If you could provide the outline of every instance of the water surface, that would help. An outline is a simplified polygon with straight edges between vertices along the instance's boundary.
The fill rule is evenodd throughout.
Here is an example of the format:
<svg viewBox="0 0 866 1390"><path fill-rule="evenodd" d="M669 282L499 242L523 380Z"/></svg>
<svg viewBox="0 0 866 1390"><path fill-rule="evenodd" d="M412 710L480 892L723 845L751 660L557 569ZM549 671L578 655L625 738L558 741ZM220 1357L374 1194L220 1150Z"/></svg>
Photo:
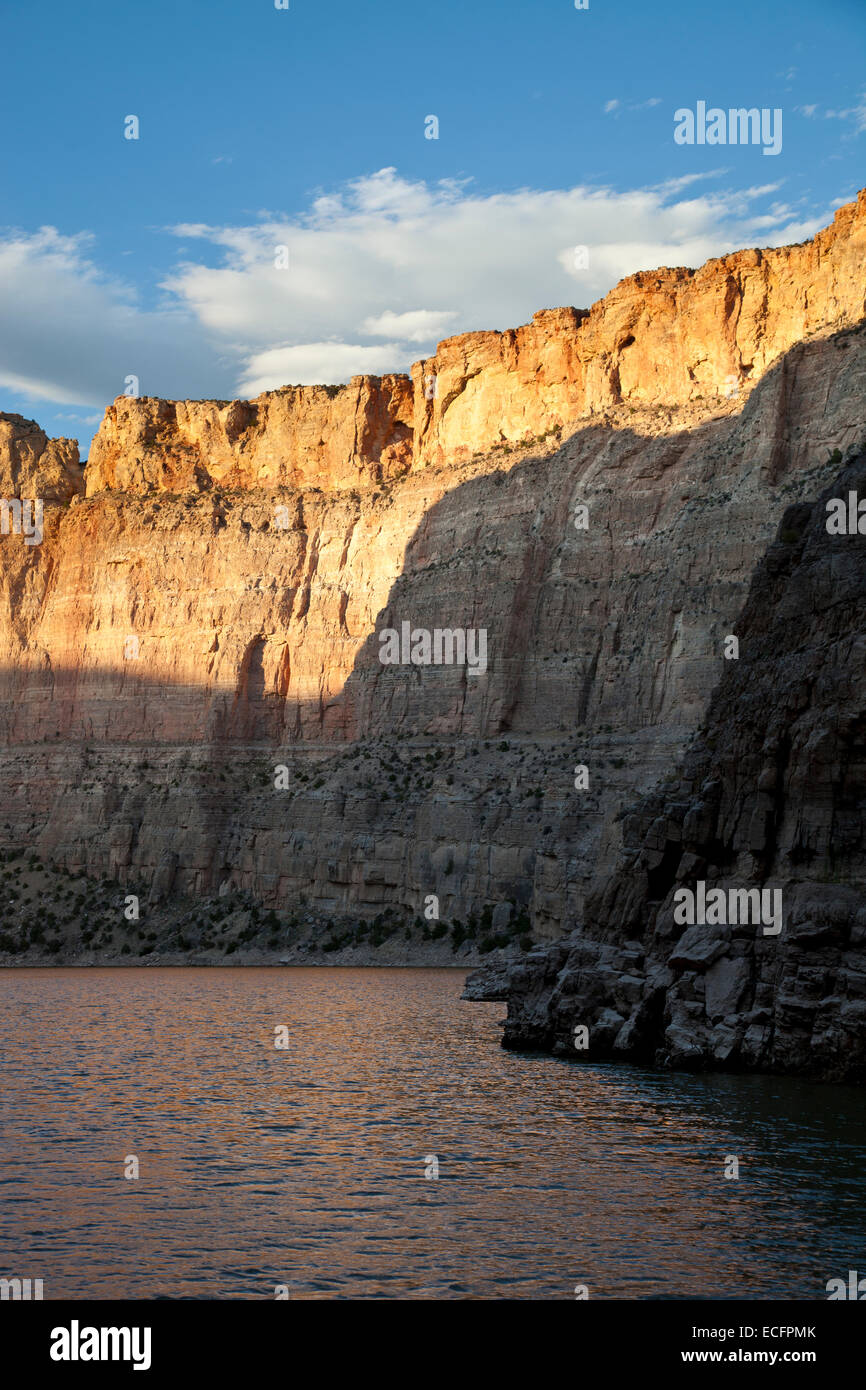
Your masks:
<svg viewBox="0 0 866 1390"><path fill-rule="evenodd" d="M0 971L0 1274L45 1279L45 1298L271 1298L276 1284L288 1284L292 1297L571 1298L580 1283L596 1298L826 1298L826 1280L866 1266L866 1103L860 1091L781 1079L668 1074L504 1052L499 1045L504 1005L461 1002L463 972L437 969L252 968L21 969ZM739 1181L723 1178L727 1155L740 1158ZM138 1156L140 1179L124 1179L124 1159ZM276 1050L274 1028L288 1027L288 1049ZM439 1179L425 1179L426 1156L438 1159Z"/></svg>

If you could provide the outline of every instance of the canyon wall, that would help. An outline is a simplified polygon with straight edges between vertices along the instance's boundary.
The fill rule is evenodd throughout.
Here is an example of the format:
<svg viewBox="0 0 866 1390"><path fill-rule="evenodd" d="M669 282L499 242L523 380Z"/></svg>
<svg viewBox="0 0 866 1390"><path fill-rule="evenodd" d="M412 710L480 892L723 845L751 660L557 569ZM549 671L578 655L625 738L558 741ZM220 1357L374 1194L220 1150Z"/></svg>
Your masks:
<svg viewBox="0 0 866 1390"><path fill-rule="evenodd" d="M107 412L82 478L73 447L12 416L0 417L7 486L24 486L20 460L30 447L57 471L55 494L45 489L45 539L36 547L13 535L0 537L0 765L7 791L0 843L93 874L149 879L157 892L212 893L228 881L278 909L300 903L321 916L371 915L387 905L415 912L435 893L445 920L491 908L502 919L525 908L538 938L571 930L621 849L621 810L678 762L724 670L723 646L784 505L809 498L865 436L866 340L863 333L866 202L863 195L812 242L778 251L739 252L701 268L631 276L590 311L548 310L514 333L469 334L447 341L409 377L357 378L344 388L287 388L248 402L169 402L120 398ZM485 628L488 669L381 665L378 633L406 621L423 628ZM575 791L574 767L590 768L589 793Z"/></svg>
<svg viewBox="0 0 866 1390"><path fill-rule="evenodd" d="M793 1072L862 1083L866 1076L866 534L827 534L828 500L866 497L866 454L861 454L813 503L787 508L736 625L740 659L729 662L704 722L680 769L624 819L626 847L615 874L587 903L582 931L512 967L500 995L509 999L505 1041L512 1047L544 1047L571 1057L616 1057L686 1068L711 1066ZM756 886L778 896L778 920L697 922L676 911L682 889L697 894L701 882L706 892Z"/></svg>
<svg viewBox="0 0 866 1390"><path fill-rule="evenodd" d="M87 471L88 496L110 488L130 493L158 490L181 493L215 485L230 488L289 486L346 489L406 472L411 464L413 407L411 384L406 376L359 377L342 387L309 386L265 393L253 401L171 401L120 396L108 409L92 448Z"/></svg>
<svg viewBox="0 0 866 1390"><path fill-rule="evenodd" d="M798 247L737 252L708 262L697 271L683 268L641 272L622 281L589 311L565 308L536 312L531 324L504 332L470 332L441 342L434 357L415 363L411 376L356 377L344 387L287 387L249 401L178 402L120 397L108 410L88 460L87 495L107 489L184 491L219 484L229 487L320 486L333 491L393 478L413 467L449 464L503 444L529 440L621 404L676 407L737 392L760 377L793 346L814 333L858 323L866 314L866 192L837 212L833 225Z"/></svg>
<svg viewBox="0 0 866 1390"><path fill-rule="evenodd" d="M415 466L444 461L469 450L548 431L563 423L625 403L654 406L676 406L717 396L757 380L790 348L813 333L858 322L866 313L863 266L866 255L866 193L839 210L831 227L802 245L774 250L746 250L709 261L697 271L681 268L642 272L626 278L588 312L561 309L535 314L532 324L507 333L469 333L442 343L434 357L415 366ZM423 385L436 377L436 398L427 401Z"/></svg>

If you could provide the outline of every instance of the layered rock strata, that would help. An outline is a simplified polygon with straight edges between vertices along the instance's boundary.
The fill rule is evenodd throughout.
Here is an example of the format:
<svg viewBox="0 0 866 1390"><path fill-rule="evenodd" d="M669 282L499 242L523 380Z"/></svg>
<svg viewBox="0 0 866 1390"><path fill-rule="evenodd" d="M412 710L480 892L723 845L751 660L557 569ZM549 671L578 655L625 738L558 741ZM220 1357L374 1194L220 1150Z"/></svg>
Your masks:
<svg viewBox="0 0 866 1390"><path fill-rule="evenodd" d="M496 996L507 998L506 1046L546 1048L570 1057L615 1057L685 1068L712 1066L800 1073L837 1080L866 1082L866 505L862 534L828 534L828 501L866 498L866 454L861 454L811 506L802 503L786 509L775 541L758 569L735 632L740 658L729 661L705 721L679 770L624 820L625 850L614 876L586 904L583 926L566 941L530 955L492 985ZM767 893L766 907L779 906L778 919L722 909L690 912L691 902L742 889Z"/></svg>

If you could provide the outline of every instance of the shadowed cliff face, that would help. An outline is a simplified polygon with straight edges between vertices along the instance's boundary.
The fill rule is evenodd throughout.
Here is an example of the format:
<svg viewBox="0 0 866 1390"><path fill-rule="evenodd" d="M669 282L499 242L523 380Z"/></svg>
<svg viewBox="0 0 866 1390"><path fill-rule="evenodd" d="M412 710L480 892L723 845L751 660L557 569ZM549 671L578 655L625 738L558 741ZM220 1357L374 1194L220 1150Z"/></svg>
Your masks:
<svg viewBox="0 0 866 1390"><path fill-rule="evenodd" d="M510 1047L541 1046L571 1056L620 1056L684 1067L709 1065L795 1072L863 1082L866 1075L866 535L828 535L828 500L866 497L866 454L861 454L814 503L788 508L776 538L759 567L735 631L740 658L729 662L703 724L680 769L625 819L626 850L611 880L587 902L583 928L566 942L515 967L503 991L509 1005L505 1039ZM684 888L697 895L699 882L708 890L753 887L780 893L781 932L741 921L689 923ZM575 1050L575 1028L588 1028L588 1046Z"/></svg>
<svg viewBox="0 0 866 1390"><path fill-rule="evenodd" d="M157 881L178 892L208 893L227 880L278 909L305 897L311 909L336 918L398 905L416 913L436 893L444 920L527 906L536 936L555 938L581 920L586 892L603 882L621 845L620 811L678 762L724 668L723 647L783 506L810 496L838 468L827 457L862 440L866 341L861 327L817 332L863 311L863 198L811 244L781 252L739 253L702 269L631 278L586 315L554 310L515 334L468 335L440 346L430 400L422 363L412 393L401 377L269 394L254 403L119 401L110 409L87 468L87 497L70 456L65 496L46 493L44 542L28 549L19 535L0 538L0 762L8 795L0 842L94 874ZM488 634L488 670L382 665L378 633L407 621L417 628L483 628ZM739 395L723 395L730 358L716 358L718 336L752 352ZM604 359L609 368L587 419L585 382ZM596 344L578 373L573 342ZM574 789L575 765L589 767L589 791ZM288 789L275 789L275 766L288 766ZM816 336L784 352L806 323ZM495 440L544 434L517 447ZM617 349L600 346L605 322Z"/></svg>

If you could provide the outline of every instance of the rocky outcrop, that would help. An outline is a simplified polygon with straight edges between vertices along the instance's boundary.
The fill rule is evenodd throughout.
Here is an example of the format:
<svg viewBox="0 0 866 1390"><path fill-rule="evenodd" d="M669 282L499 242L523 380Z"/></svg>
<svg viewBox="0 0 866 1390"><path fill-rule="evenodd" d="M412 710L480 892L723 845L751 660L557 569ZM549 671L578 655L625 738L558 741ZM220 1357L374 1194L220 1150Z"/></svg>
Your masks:
<svg viewBox="0 0 866 1390"><path fill-rule="evenodd" d="M609 882L587 902L582 929L547 951L536 951L495 984L496 997L508 999L506 1046L547 1048L574 1057L620 1057L678 1067L719 1067L791 1072L841 1080L866 1080L866 534L828 535L828 500L866 497L866 454L862 454L811 504L794 505L783 515L777 537L757 571L738 624L739 658L729 660L704 722L679 771L626 818L624 858ZM780 932L767 914L758 924L741 911L703 922L689 918L687 892L778 891Z"/></svg>
<svg viewBox="0 0 866 1390"><path fill-rule="evenodd" d="M216 486L228 488L323 487L329 490L349 489L395 477L408 470L412 456L412 396L406 376L364 377L341 387L290 387L264 394L251 401L175 401L121 396L108 408L88 459L87 492L91 496L106 489L143 494L152 490L184 493Z"/></svg>
<svg viewBox="0 0 866 1390"><path fill-rule="evenodd" d="M16 414L0 413L0 494L3 498L42 499L43 503L67 503L85 490L77 442L66 438L49 439L36 423Z"/></svg>

